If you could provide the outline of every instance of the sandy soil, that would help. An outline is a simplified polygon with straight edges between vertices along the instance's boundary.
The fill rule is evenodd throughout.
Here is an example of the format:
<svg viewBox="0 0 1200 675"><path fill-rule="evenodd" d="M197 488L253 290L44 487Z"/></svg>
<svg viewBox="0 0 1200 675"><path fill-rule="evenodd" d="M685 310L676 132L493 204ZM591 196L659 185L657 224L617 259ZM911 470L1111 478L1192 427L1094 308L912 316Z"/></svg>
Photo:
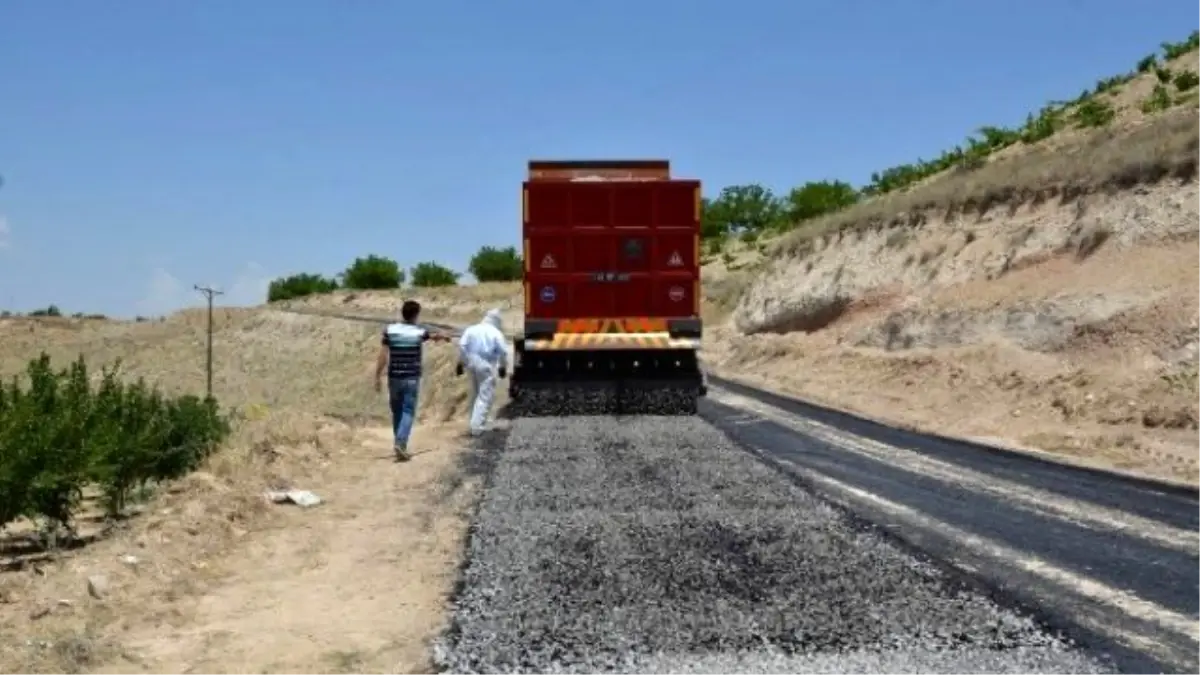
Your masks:
<svg viewBox="0 0 1200 675"><path fill-rule="evenodd" d="M452 351L432 345L426 353L427 379L414 438L415 458L401 465L392 461L384 398L371 390L369 375L377 343L375 325L259 310L229 310L218 315L216 391L235 414L235 437L199 472L157 491L132 518L120 523L81 522L81 532L96 539L81 549L50 554L0 551L0 562L23 565L0 574L0 672L422 672L430 670L428 641L442 629L478 484L478 467L462 433L466 384L452 374ZM42 347L61 360L83 352L92 364L122 358L128 372L175 391L201 391L203 386L203 322L189 312L156 323L13 319L0 321L7 348L0 365L9 374ZM263 491L284 488L313 490L326 502L313 508L267 504Z"/></svg>
<svg viewBox="0 0 1200 675"><path fill-rule="evenodd" d="M1049 451L1089 464L1114 467L1193 483L1197 482L1196 294L1197 256L1194 242L1177 245L1101 253L1083 264L1061 257L1014 272L999 282L977 282L946 288L923 297L883 292L850 305L843 316L820 331L746 336L724 325L707 344L706 361L715 373L915 428ZM1149 268L1164 272L1156 278L1131 272Z"/></svg>
<svg viewBox="0 0 1200 675"><path fill-rule="evenodd" d="M391 458L389 429L382 427L360 429L345 455L332 457L328 472L306 485L329 502L313 510L291 509L270 528L224 560L215 572L223 577L214 587L187 603L169 631L151 624L125 634L125 649L139 656L137 662L122 665L148 672L428 672L428 642L443 627L444 605L455 580L474 482L455 466L463 441L438 429L419 431L414 441L421 448L413 462L398 466Z"/></svg>

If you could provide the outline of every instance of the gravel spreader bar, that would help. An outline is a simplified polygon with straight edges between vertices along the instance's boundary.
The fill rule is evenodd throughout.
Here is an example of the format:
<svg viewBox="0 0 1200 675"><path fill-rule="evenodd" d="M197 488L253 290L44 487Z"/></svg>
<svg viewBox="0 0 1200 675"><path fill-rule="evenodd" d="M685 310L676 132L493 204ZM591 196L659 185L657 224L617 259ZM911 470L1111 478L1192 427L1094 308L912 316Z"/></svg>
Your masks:
<svg viewBox="0 0 1200 675"><path fill-rule="evenodd" d="M435 651L439 667L456 672L1110 672L1111 668L1050 634L1031 619L999 606L988 597L863 528L740 449L707 423L695 417L568 417L515 419L503 448L495 458L473 527L450 629Z"/></svg>

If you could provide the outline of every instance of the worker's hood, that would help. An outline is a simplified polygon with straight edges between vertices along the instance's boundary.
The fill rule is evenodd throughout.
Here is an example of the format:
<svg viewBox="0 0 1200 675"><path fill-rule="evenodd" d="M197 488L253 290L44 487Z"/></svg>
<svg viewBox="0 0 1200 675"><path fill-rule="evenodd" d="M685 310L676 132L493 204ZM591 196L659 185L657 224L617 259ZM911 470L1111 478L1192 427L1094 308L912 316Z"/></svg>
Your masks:
<svg viewBox="0 0 1200 675"><path fill-rule="evenodd" d="M492 309L487 311L481 323L490 324L498 330L502 330L502 316L499 309Z"/></svg>

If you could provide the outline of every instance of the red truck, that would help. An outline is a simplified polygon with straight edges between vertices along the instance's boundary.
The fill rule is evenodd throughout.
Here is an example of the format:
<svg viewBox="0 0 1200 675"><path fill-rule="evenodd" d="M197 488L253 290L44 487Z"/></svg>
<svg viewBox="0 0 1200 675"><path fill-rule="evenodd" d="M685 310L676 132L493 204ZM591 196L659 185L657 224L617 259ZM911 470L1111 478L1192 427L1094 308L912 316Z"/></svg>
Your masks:
<svg viewBox="0 0 1200 675"><path fill-rule="evenodd" d="M668 160L613 160L609 161L531 161L523 187L524 333L516 341L510 393L514 402L529 400L531 391L549 392L556 408L578 391L594 402L593 392L608 393L609 413L652 412L693 415L705 388L697 357L701 336L699 261L701 189L699 180L672 179Z"/></svg>

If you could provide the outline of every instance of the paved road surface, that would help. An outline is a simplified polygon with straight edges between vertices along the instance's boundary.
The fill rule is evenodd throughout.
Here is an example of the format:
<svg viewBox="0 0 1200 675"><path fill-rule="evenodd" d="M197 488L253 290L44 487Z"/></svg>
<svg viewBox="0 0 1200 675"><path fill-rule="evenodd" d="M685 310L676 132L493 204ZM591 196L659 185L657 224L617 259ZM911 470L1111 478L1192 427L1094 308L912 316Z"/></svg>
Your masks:
<svg viewBox="0 0 1200 675"><path fill-rule="evenodd" d="M492 449L493 464L476 518L450 633L438 652L440 665L454 672L1088 672L1113 672L1114 664L1064 641L1029 615L1001 605L979 589L855 521L738 446L700 417L574 417L513 419L508 436Z"/></svg>
<svg viewBox="0 0 1200 675"><path fill-rule="evenodd" d="M710 377L710 395L701 410L702 417L821 496L940 559L970 571L1006 596L1033 608L1053 623L1067 626L1084 642L1113 652L1125 668L1196 672L1200 630L1200 524L1196 495L895 429Z"/></svg>
<svg viewBox="0 0 1200 675"><path fill-rule="evenodd" d="M446 663L462 669L618 669L768 672L782 670L1101 670L1191 672L1200 671L1200 519L1196 495L879 425L711 376L700 418L569 418L515 421L481 508L453 644L445 653ZM958 605L946 578L983 584ZM889 604L879 579L909 595L911 603ZM1085 648L1082 653L1046 633L1059 627ZM741 584L767 590L748 605ZM320 313L376 323L381 317ZM1041 623L1015 628L1027 611ZM883 538L860 530L865 523L889 534ZM745 636L756 636L763 649L744 644ZM962 643L951 649L944 638L952 633Z"/></svg>

